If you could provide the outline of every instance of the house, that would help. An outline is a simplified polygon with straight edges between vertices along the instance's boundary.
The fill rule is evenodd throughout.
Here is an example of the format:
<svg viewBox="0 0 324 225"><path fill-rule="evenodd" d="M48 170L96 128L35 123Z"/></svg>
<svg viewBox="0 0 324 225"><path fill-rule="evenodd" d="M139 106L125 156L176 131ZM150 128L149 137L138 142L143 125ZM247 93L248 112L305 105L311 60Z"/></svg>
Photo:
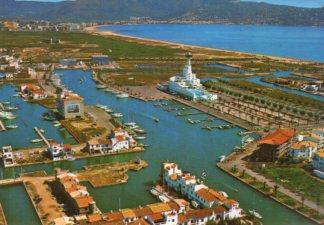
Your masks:
<svg viewBox="0 0 324 225"><path fill-rule="evenodd" d="M14 77L12 73L7 73L6 72L5 77L7 80L12 80Z"/></svg>
<svg viewBox="0 0 324 225"><path fill-rule="evenodd" d="M35 70L33 68L27 67L25 68L23 68L20 73L20 75L26 77L30 78L35 79L37 78L37 74Z"/></svg>
<svg viewBox="0 0 324 225"><path fill-rule="evenodd" d="M47 94L40 86L33 84L29 83L31 84L25 84L21 85L20 90L23 95L28 98L30 98L34 100L38 100L47 98Z"/></svg>
<svg viewBox="0 0 324 225"><path fill-rule="evenodd" d="M87 142L87 149L90 154L102 154L106 153L111 149L112 145L111 141L107 140L104 140L101 139L97 140L91 140Z"/></svg>
<svg viewBox="0 0 324 225"><path fill-rule="evenodd" d="M15 165L16 164L14 158L13 151L11 146L3 146L2 149L1 153L2 157L2 162L5 168L6 167L10 167Z"/></svg>
<svg viewBox="0 0 324 225"><path fill-rule="evenodd" d="M131 135L129 135L127 131L126 131L121 128L118 128L114 130L110 136L109 139L111 143L111 151L113 152L117 152L123 150L127 150L133 147L137 144L136 142Z"/></svg>
<svg viewBox="0 0 324 225"><path fill-rule="evenodd" d="M290 148L290 156L295 160L301 159L304 160L311 160L314 154L317 150L317 145L315 142L311 141L300 140L292 144Z"/></svg>
<svg viewBox="0 0 324 225"><path fill-rule="evenodd" d="M61 59L59 62L62 67L71 67L76 65L77 64L77 60L72 58L68 59Z"/></svg>
<svg viewBox="0 0 324 225"><path fill-rule="evenodd" d="M257 161L261 161L265 162L270 161L275 161L279 159L281 157L287 154L293 138L295 134L295 131L291 129L277 129L276 131L267 135L260 140L258 142L258 149L252 154L251 159Z"/></svg>
<svg viewBox="0 0 324 225"><path fill-rule="evenodd" d="M70 211L75 215L90 214L94 214L99 212L95 202L87 190L87 188L80 183L75 174L67 172L58 171L55 175L56 190L59 195L64 198L65 203L68 205Z"/></svg>
<svg viewBox="0 0 324 225"><path fill-rule="evenodd" d="M218 206L222 206L227 208L226 213L223 215L227 218L237 218L241 217L241 209L239 208L239 204L235 200L229 199L225 192L217 191L206 186L194 176L187 172L183 172L179 169L177 164L167 162L169 163L163 163L162 167L163 181L167 186L179 192L184 196L190 200L193 204L197 204L201 207L206 208L210 208Z"/></svg>
<svg viewBox="0 0 324 225"><path fill-rule="evenodd" d="M107 65L109 62L109 57L106 55L93 55L91 59L93 64L98 65Z"/></svg>
<svg viewBox="0 0 324 225"><path fill-rule="evenodd" d="M72 157L73 153L71 146L72 145L66 144L59 144L55 142L51 142L50 145L47 150L52 160L55 161L61 160L70 157Z"/></svg>
<svg viewBox="0 0 324 225"><path fill-rule="evenodd" d="M57 108L59 113L62 117L66 119L71 118L83 117L84 115L84 102L83 98L76 94L68 91L64 91L58 95L57 104Z"/></svg>
<svg viewBox="0 0 324 225"><path fill-rule="evenodd" d="M312 163L314 171L313 169L313 171L315 175L323 179L324 179L324 148L321 149L317 151L314 155L314 157Z"/></svg>

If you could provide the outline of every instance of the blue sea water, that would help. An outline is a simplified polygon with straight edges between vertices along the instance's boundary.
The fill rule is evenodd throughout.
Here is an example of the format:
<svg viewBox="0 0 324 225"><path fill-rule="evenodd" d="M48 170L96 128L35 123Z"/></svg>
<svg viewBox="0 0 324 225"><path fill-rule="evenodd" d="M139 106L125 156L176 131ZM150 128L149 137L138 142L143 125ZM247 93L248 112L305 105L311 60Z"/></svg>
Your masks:
<svg viewBox="0 0 324 225"><path fill-rule="evenodd" d="M144 25L112 25L99 27L99 30L108 30L127 35L145 38L168 41L186 44L223 49L278 56L294 58L315 61L324 62L324 27L284 26L256 25L234 25L212 24L205 25L171 24L146 24Z"/></svg>

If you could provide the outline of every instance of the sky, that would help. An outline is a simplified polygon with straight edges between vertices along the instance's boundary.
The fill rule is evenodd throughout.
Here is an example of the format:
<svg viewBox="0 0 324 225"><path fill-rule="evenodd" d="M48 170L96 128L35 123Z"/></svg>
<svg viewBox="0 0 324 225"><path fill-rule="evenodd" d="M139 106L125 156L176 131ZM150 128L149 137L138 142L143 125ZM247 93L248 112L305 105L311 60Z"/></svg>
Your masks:
<svg viewBox="0 0 324 225"><path fill-rule="evenodd" d="M324 7L324 0L241 0L244 1L263 2L265 2L273 4L289 5L293 6L304 7ZM33 1L37 1L54 2L58 2L63 0L33 0ZM32 0L27 0L27 1L31 1Z"/></svg>

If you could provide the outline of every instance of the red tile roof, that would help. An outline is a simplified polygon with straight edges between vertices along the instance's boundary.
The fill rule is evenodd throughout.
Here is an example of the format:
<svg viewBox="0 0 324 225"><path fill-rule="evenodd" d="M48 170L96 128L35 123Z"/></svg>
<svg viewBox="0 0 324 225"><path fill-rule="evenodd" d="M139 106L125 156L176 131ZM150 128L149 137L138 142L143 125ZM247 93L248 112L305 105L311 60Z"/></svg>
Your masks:
<svg viewBox="0 0 324 225"><path fill-rule="evenodd" d="M207 202L212 202L218 200L218 198L214 195L207 190L209 189L204 188L200 189L200 190L196 192L198 196L205 200Z"/></svg>
<svg viewBox="0 0 324 225"><path fill-rule="evenodd" d="M290 129L277 129L276 131L266 136L260 140L259 141L258 143L261 144L277 145L281 145L283 144L292 138L294 137L295 131Z"/></svg>
<svg viewBox="0 0 324 225"><path fill-rule="evenodd" d="M74 198L76 202L78 207L80 208L84 208L88 207L91 202L93 202L93 198L90 196L81 196L83 197L78 197Z"/></svg>

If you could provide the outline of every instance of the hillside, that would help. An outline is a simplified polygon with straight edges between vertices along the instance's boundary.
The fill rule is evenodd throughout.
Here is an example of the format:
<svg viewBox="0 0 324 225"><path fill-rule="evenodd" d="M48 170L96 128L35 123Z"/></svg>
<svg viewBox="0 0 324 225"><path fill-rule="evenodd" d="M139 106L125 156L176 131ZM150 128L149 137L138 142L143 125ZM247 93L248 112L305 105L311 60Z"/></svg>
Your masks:
<svg viewBox="0 0 324 225"><path fill-rule="evenodd" d="M123 20L127 20L131 17L148 17L158 20L183 19L194 18L198 20L226 20L230 22L237 23L266 24L301 25L324 25L324 8L317 8L313 9L274 5L264 3L246 2L241 2L237 0L134 0L81 0L52 3L26 1L4 0L0 0L0 15L4 18L41 19L53 21L105 21L109 20L114 21Z"/></svg>

